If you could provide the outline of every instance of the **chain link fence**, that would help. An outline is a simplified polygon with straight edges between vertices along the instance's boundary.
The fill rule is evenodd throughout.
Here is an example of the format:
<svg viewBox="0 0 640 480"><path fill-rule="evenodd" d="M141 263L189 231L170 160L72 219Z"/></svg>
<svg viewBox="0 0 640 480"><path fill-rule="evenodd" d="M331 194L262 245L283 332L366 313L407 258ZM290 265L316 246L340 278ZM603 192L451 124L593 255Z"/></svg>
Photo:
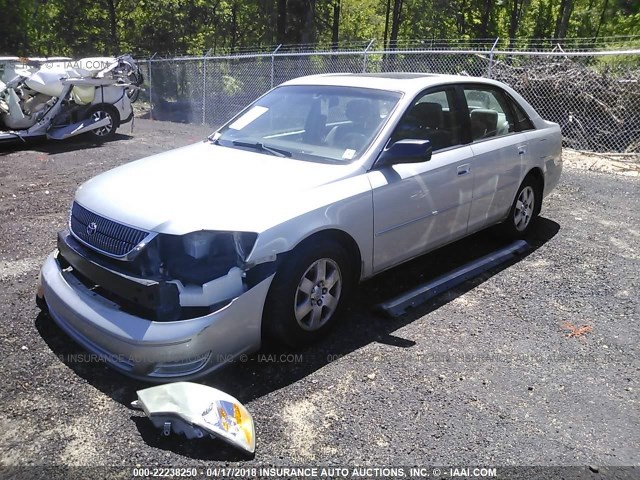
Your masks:
<svg viewBox="0 0 640 480"><path fill-rule="evenodd" d="M565 146L580 150L640 154L640 49L583 51L559 47L513 50L495 48L497 43L485 45L476 44L453 48L397 45L394 50L376 50L372 43L339 50L311 50L303 48L277 48L270 52L252 53L218 56L186 57L139 60L145 74L145 90L141 97L151 104L150 116L155 119L219 126L245 106L274 86L290 79L305 75L344 72L383 72L394 71L440 73L490 77L510 85L525 97L544 118L559 123L562 128Z"/></svg>

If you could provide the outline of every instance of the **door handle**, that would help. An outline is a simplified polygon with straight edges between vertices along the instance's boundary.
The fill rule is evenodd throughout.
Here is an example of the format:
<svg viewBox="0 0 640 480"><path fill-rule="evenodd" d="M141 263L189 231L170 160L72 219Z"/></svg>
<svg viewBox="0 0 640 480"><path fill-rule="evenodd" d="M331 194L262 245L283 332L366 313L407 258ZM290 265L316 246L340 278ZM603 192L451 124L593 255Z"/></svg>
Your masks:
<svg viewBox="0 0 640 480"><path fill-rule="evenodd" d="M457 167L457 175L460 176L470 173L471 168L470 164L464 164Z"/></svg>
<svg viewBox="0 0 640 480"><path fill-rule="evenodd" d="M519 155L522 155L527 153L527 149L526 145L517 146Z"/></svg>

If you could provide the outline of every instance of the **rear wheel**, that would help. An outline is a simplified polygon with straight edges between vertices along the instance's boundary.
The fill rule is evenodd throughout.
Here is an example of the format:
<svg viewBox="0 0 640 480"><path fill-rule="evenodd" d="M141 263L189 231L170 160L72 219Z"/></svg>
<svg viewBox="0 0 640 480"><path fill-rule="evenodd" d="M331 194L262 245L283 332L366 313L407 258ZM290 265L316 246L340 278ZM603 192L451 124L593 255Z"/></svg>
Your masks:
<svg viewBox="0 0 640 480"><path fill-rule="evenodd" d="M108 124L86 133L95 140L102 142L111 140L115 135L119 122L119 116L117 110L113 107L109 105L96 105L90 109L87 118L97 121L104 120L108 120Z"/></svg>
<svg viewBox="0 0 640 480"><path fill-rule="evenodd" d="M308 242L293 250L275 276L268 295L263 316L263 331L270 339L293 348L305 345L314 341L325 333L340 315L353 283L352 272L347 252L338 241L330 239L322 239L315 242Z"/></svg>
<svg viewBox="0 0 640 480"><path fill-rule="evenodd" d="M540 210L542 198L540 185L536 178L532 175L528 175L524 180L518 189L517 193L507 218L502 224L502 231L506 237L515 239L522 238L528 233L532 225Z"/></svg>

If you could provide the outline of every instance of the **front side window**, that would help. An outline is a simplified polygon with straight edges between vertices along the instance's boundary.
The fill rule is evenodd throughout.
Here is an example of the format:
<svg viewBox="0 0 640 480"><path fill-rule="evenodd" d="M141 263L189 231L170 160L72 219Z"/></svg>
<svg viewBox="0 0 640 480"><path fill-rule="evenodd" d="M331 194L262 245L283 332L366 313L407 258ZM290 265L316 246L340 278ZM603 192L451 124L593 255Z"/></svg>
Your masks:
<svg viewBox="0 0 640 480"><path fill-rule="evenodd" d="M502 136L516 131L516 124L506 99L502 93L495 89L482 87L464 87L464 93L468 108L473 141Z"/></svg>
<svg viewBox="0 0 640 480"><path fill-rule="evenodd" d="M401 93L363 88L332 86L301 86L295 85L277 88L255 102L213 136L215 142L228 147L258 150L262 153L284 156L302 160L336 163L347 163L359 158L376 136L401 97Z"/></svg>

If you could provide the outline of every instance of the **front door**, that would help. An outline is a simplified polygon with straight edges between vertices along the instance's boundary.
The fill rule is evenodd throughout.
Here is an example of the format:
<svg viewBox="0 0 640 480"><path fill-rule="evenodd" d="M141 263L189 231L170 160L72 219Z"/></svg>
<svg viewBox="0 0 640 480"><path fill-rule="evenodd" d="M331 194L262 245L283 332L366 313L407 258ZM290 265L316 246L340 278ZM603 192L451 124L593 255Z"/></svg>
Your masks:
<svg viewBox="0 0 640 480"><path fill-rule="evenodd" d="M455 89L430 90L418 98L399 123L391 138L390 143L404 138L429 139L434 149L431 160L419 163L400 164L373 170L368 173L373 192L374 224L374 272L378 272L461 237L466 234L473 189L472 149L462 144L455 98Z"/></svg>

